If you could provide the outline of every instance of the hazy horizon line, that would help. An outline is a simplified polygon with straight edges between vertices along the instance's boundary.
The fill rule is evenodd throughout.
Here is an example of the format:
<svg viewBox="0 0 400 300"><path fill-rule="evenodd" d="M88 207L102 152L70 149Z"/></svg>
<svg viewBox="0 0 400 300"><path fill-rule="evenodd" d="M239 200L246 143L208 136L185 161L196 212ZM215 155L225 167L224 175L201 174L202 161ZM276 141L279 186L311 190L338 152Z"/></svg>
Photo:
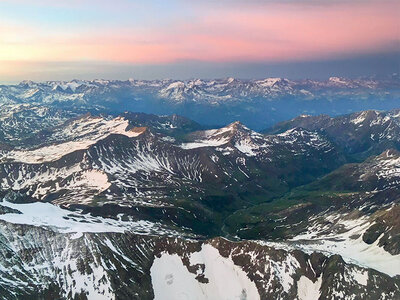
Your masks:
<svg viewBox="0 0 400 300"><path fill-rule="evenodd" d="M122 82L133 81L143 81L147 82L162 81L182 81L184 82L198 80L208 81L219 80L224 80L233 79L243 81L250 81L268 79L284 79L292 81L302 81L306 80L319 81L327 81L331 78L340 78L354 80L361 79L373 79L380 80L389 79L393 78L400 79L399 74L397 73L390 73L383 75L371 74L367 74L359 76L343 76L332 74L323 78L313 78L309 77L299 78L293 78L286 76L269 76L239 77L234 76L214 77L199 77L173 78L163 77L150 79L142 78L129 77L123 78L108 78L94 77L90 79L88 78L81 78L46 80L35 80L27 79L11 81L0 81L0 85L18 85L27 82L37 83L39 84L43 83L56 82L64 82L81 81L85 82L104 81Z"/></svg>

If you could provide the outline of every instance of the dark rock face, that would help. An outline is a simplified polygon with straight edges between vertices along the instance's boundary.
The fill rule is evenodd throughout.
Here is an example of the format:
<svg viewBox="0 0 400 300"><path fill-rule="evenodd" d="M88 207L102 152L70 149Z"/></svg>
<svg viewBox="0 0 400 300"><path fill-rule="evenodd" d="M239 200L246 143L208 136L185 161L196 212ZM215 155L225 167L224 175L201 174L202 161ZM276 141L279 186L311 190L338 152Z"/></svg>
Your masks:
<svg viewBox="0 0 400 300"><path fill-rule="evenodd" d="M372 226L367 229L363 236L363 239L366 243L371 244L375 242L379 239L379 246L383 247L385 250L394 255L400 254L400 206L397 205L392 207L389 211L381 212L376 213L375 222Z"/></svg>

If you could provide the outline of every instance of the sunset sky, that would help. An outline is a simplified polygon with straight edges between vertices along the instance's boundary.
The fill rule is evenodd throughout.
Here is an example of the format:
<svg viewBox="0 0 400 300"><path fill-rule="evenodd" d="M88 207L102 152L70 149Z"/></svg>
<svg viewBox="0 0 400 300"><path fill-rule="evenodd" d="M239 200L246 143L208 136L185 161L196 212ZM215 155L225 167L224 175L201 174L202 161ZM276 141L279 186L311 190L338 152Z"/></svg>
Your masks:
<svg viewBox="0 0 400 300"><path fill-rule="evenodd" d="M209 0L197 1L171 0L167 1L99 0L71 0L67 1L35 0L0 0L0 82L14 82L26 79L39 80L80 78L84 79L103 78L125 79L129 77L150 79L157 78L223 77L227 76L252 77L284 76L289 77L325 77L331 75L342 75L355 76L397 72L399 68L400 38L400 1L372 0L296 0Z"/></svg>

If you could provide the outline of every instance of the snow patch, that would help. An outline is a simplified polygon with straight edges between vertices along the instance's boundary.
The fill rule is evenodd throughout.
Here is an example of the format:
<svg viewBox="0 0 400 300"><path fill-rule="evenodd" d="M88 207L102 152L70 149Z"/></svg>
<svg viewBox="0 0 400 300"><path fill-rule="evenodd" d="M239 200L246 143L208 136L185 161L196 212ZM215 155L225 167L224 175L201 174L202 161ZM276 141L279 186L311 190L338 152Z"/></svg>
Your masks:
<svg viewBox="0 0 400 300"><path fill-rule="evenodd" d="M361 285L367 286L368 278L368 271L362 271L354 269L352 272L353 279Z"/></svg>
<svg viewBox="0 0 400 300"><path fill-rule="evenodd" d="M239 151L248 156L254 156L258 155L253 151L258 149L258 146L254 145L251 141L247 140L241 140L235 144L235 146Z"/></svg>
<svg viewBox="0 0 400 300"><path fill-rule="evenodd" d="M298 294L299 300L318 300L320 295L320 290L322 282L322 277L321 275L315 283L313 282L305 276L301 276L298 282L297 281Z"/></svg>
<svg viewBox="0 0 400 300"><path fill-rule="evenodd" d="M206 147L217 147L225 144L230 140L226 139L220 139L216 140L207 140L199 141L188 143L181 144L181 146L180 147L184 149L192 149Z"/></svg>

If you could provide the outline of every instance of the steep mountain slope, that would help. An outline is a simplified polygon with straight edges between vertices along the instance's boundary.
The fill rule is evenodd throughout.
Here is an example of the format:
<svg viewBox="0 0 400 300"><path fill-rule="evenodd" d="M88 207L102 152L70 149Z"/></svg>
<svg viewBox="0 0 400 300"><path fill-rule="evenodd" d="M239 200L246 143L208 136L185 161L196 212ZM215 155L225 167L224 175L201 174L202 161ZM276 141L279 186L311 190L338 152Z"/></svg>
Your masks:
<svg viewBox="0 0 400 300"><path fill-rule="evenodd" d="M294 128L303 128L309 130L315 130L325 135L331 140L345 149L349 154L360 155L364 158L371 155L375 155L391 147L400 149L400 111L396 109L389 112L382 112L373 110L360 112L334 118L330 117L326 115L316 116L303 115L292 120L280 123L275 126L272 129L265 131L271 133L279 133Z"/></svg>
<svg viewBox="0 0 400 300"><path fill-rule="evenodd" d="M310 189L319 190L358 191L381 191L398 188L400 180L400 152L393 149L388 149L378 156L371 157L361 163L355 164L349 164L342 167L328 175L313 183L309 187Z"/></svg>

